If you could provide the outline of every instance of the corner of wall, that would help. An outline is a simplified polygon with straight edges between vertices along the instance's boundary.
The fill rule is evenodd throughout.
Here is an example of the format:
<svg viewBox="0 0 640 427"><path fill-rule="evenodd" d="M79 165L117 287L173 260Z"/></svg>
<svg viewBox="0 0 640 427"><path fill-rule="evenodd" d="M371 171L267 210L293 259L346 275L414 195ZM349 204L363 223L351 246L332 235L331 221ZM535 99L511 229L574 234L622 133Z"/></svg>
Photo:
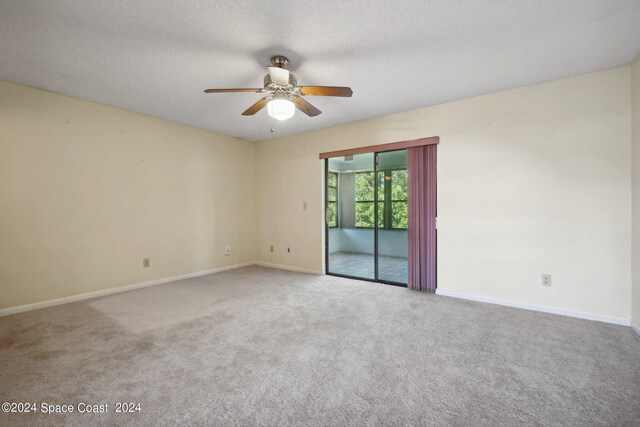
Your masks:
<svg viewBox="0 0 640 427"><path fill-rule="evenodd" d="M631 101L631 120L632 142L631 154L632 164L632 231L631 254L632 266L631 313L631 324L634 330L640 335L640 53L631 66L630 79Z"/></svg>

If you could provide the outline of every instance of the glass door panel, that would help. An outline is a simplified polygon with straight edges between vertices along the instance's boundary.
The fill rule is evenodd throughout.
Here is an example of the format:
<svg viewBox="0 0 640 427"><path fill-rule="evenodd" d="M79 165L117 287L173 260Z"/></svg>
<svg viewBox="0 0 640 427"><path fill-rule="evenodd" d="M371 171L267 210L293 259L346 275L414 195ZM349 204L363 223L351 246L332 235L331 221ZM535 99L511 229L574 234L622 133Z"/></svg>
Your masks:
<svg viewBox="0 0 640 427"><path fill-rule="evenodd" d="M374 162L374 153L361 154L327 159L326 165L326 211L325 215L326 225L326 257L327 273L372 280L376 280L375 255L376 184Z"/></svg>
<svg viewBox="0 0 640 427"><path fill-rule="evenodd" d="M377 210L378 223L377 236L377 280L398 284L407 284L408 258L408 190L406 149L394 151L377 153L376 166L378 199Z"/></svg>

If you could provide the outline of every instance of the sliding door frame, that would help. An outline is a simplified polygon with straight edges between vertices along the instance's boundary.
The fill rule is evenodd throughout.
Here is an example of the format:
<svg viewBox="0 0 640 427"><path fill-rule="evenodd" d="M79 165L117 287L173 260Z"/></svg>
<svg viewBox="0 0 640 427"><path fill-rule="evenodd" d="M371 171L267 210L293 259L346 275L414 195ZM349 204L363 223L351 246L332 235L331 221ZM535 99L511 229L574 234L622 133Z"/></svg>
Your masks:
<svg viewBox="0 0 640 427"><path fill-rule="evenodd" d="M378 185L379 187L377 170L378 168L378 153L373 153L373 168L374 190L374 228L373 226L374 234L374 280L379 282L379 263L378 256L379 258L378 239L378 202L379 204L378 195Z"/></svg>

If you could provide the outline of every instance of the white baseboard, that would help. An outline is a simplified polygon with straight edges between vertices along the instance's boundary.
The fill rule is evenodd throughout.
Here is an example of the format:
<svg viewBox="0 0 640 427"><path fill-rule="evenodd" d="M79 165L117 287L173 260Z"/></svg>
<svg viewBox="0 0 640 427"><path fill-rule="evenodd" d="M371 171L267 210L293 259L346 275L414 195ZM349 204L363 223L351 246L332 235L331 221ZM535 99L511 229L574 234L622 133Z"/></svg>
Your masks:
<svg viewBox="0 0 640 427"><path fill-rule="evenodd" d="M454 291L436 289L436 294L438 295L463 299L494 304L547 313L603 322L608 323L627 326L631 326L630 320L622 318L568 310L552 307L515 302L470 294Z"/></svg>
<svg viewBox="0 0 640 427"><path fill-rule="evenodd" d="M0 309L0 317L59 305L123 292L167 283L206 275L253 265L256 264L252 261L202 271L148 281L119 287L111 288L55 299L24 305Z"/></svg>
<svg viewBox="0 0 640 427"><path fill-rule="evenodd" d="M640 336L640 325L637 324L632 321L630 323L631 328Z"/></svg>
<svg viewBox="0 0 640 427"><path fill-rule="evenodd" d="M257 261L253 264L266 267L278 269L304 273L311 274L319 275L323 274L322 270L318 270L299 267L279 264L272 263L261 261Z"/></svg>

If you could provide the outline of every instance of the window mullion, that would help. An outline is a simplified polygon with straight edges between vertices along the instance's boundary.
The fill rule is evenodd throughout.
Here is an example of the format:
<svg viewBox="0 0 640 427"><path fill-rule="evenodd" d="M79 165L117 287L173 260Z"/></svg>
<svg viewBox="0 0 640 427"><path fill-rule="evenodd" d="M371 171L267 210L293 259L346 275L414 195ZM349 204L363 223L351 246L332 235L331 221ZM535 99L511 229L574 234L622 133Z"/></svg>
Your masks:
<svg viewBox="0 0 640 427"><path fill-rule="evenodd" d="M384 228L388 229L392 229L392 211L391 207L392 185L392 175L391 171L386 170L383 172L384 176L384 198L385 196L384 205ZM389 176L390 178L388 181L385 176Z"/></svg>

